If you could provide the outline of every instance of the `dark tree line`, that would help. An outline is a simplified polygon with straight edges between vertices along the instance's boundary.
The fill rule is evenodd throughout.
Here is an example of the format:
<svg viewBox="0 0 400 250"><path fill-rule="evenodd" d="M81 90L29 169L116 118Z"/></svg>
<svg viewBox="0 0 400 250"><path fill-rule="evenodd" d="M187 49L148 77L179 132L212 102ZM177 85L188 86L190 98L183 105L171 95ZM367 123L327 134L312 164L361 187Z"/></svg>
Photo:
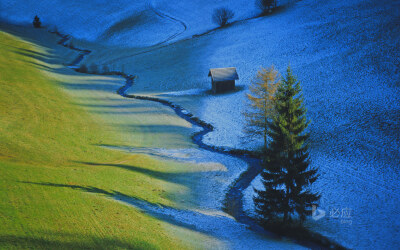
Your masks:
<svg viewBox="0 0 400 250"><path fill-rule="evenodd" d="M231 19L235 16L234 12L230 9L226 7L221 7L214 10L212 16L212 20L213 22L221 27L223 27L227 25ZM268 13L272 12L273 9L277 7L277 0L255 0L255 4L261 11L261 15L264 15Z"/></svg>

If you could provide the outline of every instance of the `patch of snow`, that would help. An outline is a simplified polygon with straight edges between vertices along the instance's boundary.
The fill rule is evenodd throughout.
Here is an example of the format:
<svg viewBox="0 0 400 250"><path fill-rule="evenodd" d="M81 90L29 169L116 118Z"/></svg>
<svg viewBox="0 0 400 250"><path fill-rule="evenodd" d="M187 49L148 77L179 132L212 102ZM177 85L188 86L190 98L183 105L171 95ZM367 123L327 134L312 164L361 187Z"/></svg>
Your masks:
<svg viewBox="0 0 400 250"><path fill-rule="evenodd" d="M168 97L175 96L193 96L191 95L200 96L205 95L207 91L206 89L188 89L190 90L178 91L165 92L161 95Z"/></svg>

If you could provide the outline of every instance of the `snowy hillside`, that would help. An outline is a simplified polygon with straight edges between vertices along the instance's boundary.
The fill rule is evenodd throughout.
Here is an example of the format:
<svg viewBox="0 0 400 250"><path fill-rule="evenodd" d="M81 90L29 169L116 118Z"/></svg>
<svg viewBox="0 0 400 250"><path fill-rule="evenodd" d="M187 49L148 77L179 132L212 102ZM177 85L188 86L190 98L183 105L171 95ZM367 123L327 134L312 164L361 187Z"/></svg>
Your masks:
<svg viewBox="0 0 400 250"><path fill-rule="evenodd" d="M236 14L234 20L241 20L258 14L254 4L249 4L245 0L193 1L187 0L174 2L163 0L123 1L106 1L102 0L88 1L69 1L57 0L53 1L45 0L34 1L24 0L20 1L0 0L0 18L17 23L27 24L32 22L34 16L38 15L44 23L51 28L55 27L62 32L70 34L76 38L94 42L98 42L113 45L119 45L133 47L140 47L153 45L169 39L172 34L180 34L184 32L181 36L177 36L173 41L200 33L216 27L212 22L211 16L215 7L228 7L235 10Z"/></svg>
<svg viewBox="0 0 400 250"><path fill-rule="evenodd" d="M248 21L203 37L180 42L162 49L124 59L120 63L139 75L140 79L131 91L157 94L179 103L216 127L216 131L206 136L206 143L237 147L250 147L255 144L244 141L242 131L244 93L259 67L274 64L282 73L289 63L302 83L309 118L312 120L311 131L313 165L320 168L321 179L315 185L315 189L323 194L320 207L328 213L326 217L312 224L314 229L351 248L392 247L399 244L400 215L397 210L400 199L396 192L400 187L398 167L400 163L400 96L398 67L400 32L398 24L400 1L345 1L308 1L300 2L271 16ZM207 76L209 67L237 66L239 77L239 92L214 96L209 95L210 81ZM335 209L350 209L352 213L351 223L329 218L330 210ZM251 192L247 192L248 207L251 207ZM177 93L179 89L184 90L193 89L197 90ZM158 94L169 91L174 93Z"/></svg>
<svg viewBox="0 0 400 250"><path fill-rule="evenodd" d="M215 28L210 18L214 7L229 6L236 14L235 21L257 15L254 4L244 0L214 1L125 1L107 1L107 9L100 0L88 4L78 1L26 1L25 9L20 9L14 1L0 0L2 9L0 17L19 22L30 22L36 13L49 23L78 38L91 41L94 52L85 62L107 65L115 69L123 68L128 73L137 74L140 78L129 92L160 96L178 103L216 128L214 132L207 135L204 141L209 144L241 148L255 148L260 142L245 141L243 133L243 112L245 105L245 93L259 67L274 65L282 74L289 64L302 84L308 115L311 120L311 156L313 166L319 167L321 176L314 188L322 193L321 208L327 211L327 217L316 222L310 221L312 228L351 248L393 248L400 245L400 215L398 211L400 180L400 49L400 0L351 0L345 1L323 0L304 0L291 4L282 4L281 8L271 15L236 23L230 27L196 37L191 36ZM210 95L210 80L207 76L210 67L236 67L240 78L236 92L219 95ZM353 211L351 223L328 217L333 208L348 208ZM252 186L246 191L246 205L250 213L252 208ZM148 49L143 47L160 43L167 40L168 45ZM106 50L98 50L97 42L112 45ZM253 186L259 186L259 180L255 179ZM140 48L128 48L117 45L131 46Z"/></svg>

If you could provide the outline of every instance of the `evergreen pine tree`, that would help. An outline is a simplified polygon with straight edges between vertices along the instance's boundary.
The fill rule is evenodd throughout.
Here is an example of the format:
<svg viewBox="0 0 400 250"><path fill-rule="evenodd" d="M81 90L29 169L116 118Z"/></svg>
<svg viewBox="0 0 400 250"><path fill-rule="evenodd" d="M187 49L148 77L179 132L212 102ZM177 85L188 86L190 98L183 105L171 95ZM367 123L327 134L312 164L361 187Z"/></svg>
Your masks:
<svg viewBox="0 0 400 250"><path fill-rule="evenodd" d="M256 210L264 220L268 220L283 216L284 225L292 223L292 215L298 214L300 223L304 221L307 215L311 214L311 206L320 199L320 195L311 192L310 186L318 177L316 169L310 168L309 147L307 140L309 136L305 131L309 123L306 118L306 110L303 104L303 99L300 84L293 75L290 67L288 67L286 77L279 86L276 94L275 105L276 114L269 125L269 134L271 142L266 152L264 162L264 170L262 174L264 190L255 190L257 195L254 199Z"/></svg>
<svg viewBox="0 0 400 250"><path fill-rule="evenodd" d="M34 18L33 22L33 26L36 28L40 28L41 27L41 23L39 17L36 15Z"/></svg>

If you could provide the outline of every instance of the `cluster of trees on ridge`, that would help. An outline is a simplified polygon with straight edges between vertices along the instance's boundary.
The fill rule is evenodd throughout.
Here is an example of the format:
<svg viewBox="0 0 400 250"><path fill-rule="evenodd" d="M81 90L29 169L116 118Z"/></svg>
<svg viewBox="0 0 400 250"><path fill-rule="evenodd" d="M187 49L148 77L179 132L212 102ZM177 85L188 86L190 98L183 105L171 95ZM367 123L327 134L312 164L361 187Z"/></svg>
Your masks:
<svg viewBox="0 0 400 250"><path fill-rule="evenodd" d="M221 7L215 9L212 15L212 20L213 22L221 27L223 27L227 25L229 21L230 20L235 16L234 12L230 9L226 7ZM273 8L276 8L277 4L277 0L255 0L255 4L261 11L261 15L264 15L271 12Z"/></svg>

